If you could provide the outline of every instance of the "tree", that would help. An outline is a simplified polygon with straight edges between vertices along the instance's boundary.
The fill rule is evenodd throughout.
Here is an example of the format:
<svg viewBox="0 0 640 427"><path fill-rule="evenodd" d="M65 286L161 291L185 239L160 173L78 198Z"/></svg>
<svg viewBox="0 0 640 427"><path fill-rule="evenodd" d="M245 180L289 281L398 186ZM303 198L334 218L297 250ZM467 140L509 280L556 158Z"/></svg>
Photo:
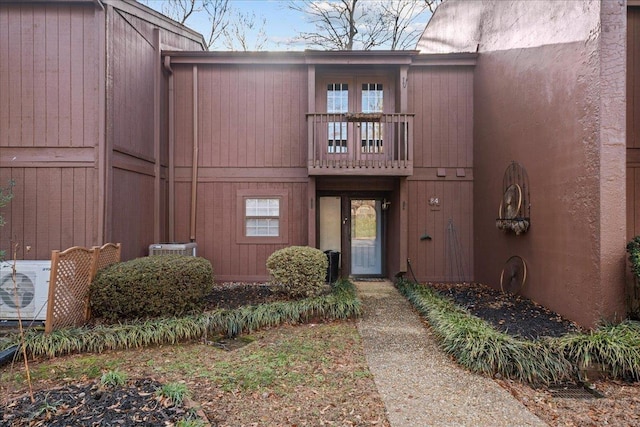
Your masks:
<svg viewBox="0 0 640 427"><path fill-rule="evenodd" d="M162 4L162 13L183 25L186 25L188 20L193 16L203 12L207 15L210 25L210 30L205 36L205 40L208 50L221 38L229 24L228 17L230 10L229 0L165 0ZM150 0L146 0L145 3L149 3Z"/></svg>
<svg viewBox="0 0 640 427"><path fill-rule="evenodd" d="M263 51L268 39L264 28L266 24L266 20L263 16L259 21L254 13L244 13L237 11L233 13L233 18L223 32L223 44L229 50L234 51L238 50L245 51Z"/></svg>
<svg viewBox="0 0 640 427"><path fill-rule="evenodd" d="M287 5L289 9L303 13L315 28L314 32L298 32L298 38L310 45L326 49L343 50L363 49L367 50L379 47L385 47L393 50L413 48L425 25L417 25L417 19L428 10L433 11L442 0L333 0L326 1L314 0L290 0Z"/></svg>

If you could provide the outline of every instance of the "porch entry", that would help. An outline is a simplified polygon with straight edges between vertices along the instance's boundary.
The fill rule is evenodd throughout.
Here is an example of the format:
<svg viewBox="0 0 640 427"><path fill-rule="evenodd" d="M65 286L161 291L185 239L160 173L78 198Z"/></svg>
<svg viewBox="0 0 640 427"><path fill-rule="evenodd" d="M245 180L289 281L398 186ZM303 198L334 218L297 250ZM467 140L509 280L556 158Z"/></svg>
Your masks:
<svg viewBox="0 0 640 427"><path fill-rule="evenodd" d="M354 197L344 196L325 196L319 197L319 248L324 251L331 250L341 252L341 259L342 275L365 276L381 276L383 272L383 197Z"/></svg>

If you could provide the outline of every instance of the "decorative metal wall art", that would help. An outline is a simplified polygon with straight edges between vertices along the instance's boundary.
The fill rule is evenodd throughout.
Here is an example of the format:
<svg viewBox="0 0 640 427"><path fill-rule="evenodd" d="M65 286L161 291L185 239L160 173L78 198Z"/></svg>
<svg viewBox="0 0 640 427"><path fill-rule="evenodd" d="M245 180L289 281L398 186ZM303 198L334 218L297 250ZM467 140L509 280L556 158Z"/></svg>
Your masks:
<svg viewBox="0 0 640 427"><path fill-rule="evenodd" d="M497 228L506 232L513 232L517 235L527 232L530 226L530 206L529 183L528 175L524 167L516 161L512 161L505 171L503 178L502 196L496 221Z"/></svg>

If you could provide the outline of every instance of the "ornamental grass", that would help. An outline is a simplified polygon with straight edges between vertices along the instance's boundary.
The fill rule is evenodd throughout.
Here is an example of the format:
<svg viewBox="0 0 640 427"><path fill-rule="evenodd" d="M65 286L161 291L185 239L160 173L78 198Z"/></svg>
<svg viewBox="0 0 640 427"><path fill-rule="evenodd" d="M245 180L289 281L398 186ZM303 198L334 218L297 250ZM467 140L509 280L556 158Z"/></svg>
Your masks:
<svg viewBox="0 0 640 427"><path fill-rule="evenodd" d="M640 380L640 323L629 320L616 325L603 325L589 333L571 333L559 338L542 338L535 340L520 339L498 331L486 322L453 303L430 288L407 281L399 281L397 285L399 290L429 322L440 341L444 351L452 356L462 365L472 371L488 375L496 375L520 381L547 384L570 379L576 379L581 371L598 364L608 376L615 379Z"/></svg>
<svg viewBox="0 0 640 427"><path fill-rule="evenodd" d="M293 301L277 302L252 306L245 306L234 310L220 309L182 317L172 317L125 323L87 327L62 329L46 334L36 331L30 331L25 334L25 344L27 352L31 357L55 357L67 354L85 352L102 352L106 350L115 350L137 348L154 345L171 344L200 339L221 334L230 337L262 328L271 327L286 323L301 323L312 319L325 320L346 319L360 315L362 308L353 284L346 280L339 280L334 286L330 294ZM18 338L14 337L14 343L18 343Z"/></svg>

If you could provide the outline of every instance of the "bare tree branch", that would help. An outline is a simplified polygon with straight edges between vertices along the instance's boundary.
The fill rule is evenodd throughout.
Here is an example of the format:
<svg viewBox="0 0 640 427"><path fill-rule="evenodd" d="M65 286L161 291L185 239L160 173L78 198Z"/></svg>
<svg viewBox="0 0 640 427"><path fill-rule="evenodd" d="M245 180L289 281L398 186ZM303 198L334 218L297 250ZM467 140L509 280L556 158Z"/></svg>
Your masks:
<svg viewBox="0 0 640 427"><path fill-rule="evenodd" d="M167 0L163 3L162 10L163 14L170 17L181 24L185 24L186 20L195 12L202 10L201 7L196 7L196 0Z"/></svg>
<svg viewBox="0 0 640 427"><path fill-rule="evenodd" d="M446 0L424 0L425 6L433 13L438 5L444 1Z"/></svg>
<svg viewBox="0 0 640 427"><path fill-rule="evenodd" d="M343 0L330 2L326 1L306 0L299 1L291 0L287 6L289 9L300 12L306 15L310 23L315 26L315 32L300 32L298 37L313 46L322 47L326 49L347 50L352 50L354 45L355 38L358 33L356 25L356 7L359 0Z"/></svg>
<svg viewBox="0 0 640 427"><path fill-rule="evenodd" d="M226 48L233 51L241 50L242 51L259 51L263 50L268 40L265 30L266 20L263 16L261 20L257 20L255 13L244 13L236 11L228 25L223 31L224 38L223 42Z"/></svg>
<svg viewBox="0 0 640 427"><path fill-rule="evenodd" d="M298 39L312 45L326 49L349 50L358 49L367 50L384 46L393 50L410 48L414 46L423 29L416 26L416 19L428 9L437 5L441 0L290 0L286 7L305 15L309 23L313 24L315 28L313 32L298 32Z"/></svg>
<svg viewBox="0 0 640 427"><path fill-rule="evenodd" d="M424 4L411 0L396 0L398 1L384 2L380 3L382 22L384 22L388 31L388 40L391 50L406 49L414 47L424 27L412 27L418 16L429 8L428 4ZM438 0L424 0L433 3Z"/></svg>
<svg viewBox="0 0 640 427"><path fill-rule="evenodd" d="M229 0L164 0L162 6L162 13L183 25L185 25L190 18L200 13L205 13L210 23L209 30L205 36L208 50L216 43L228 26L228 16L230 12Z"/></svg>
<svg viewBox="0 0 640 427"><path fill-rule="evenodd" d="M210 31L207 40L207 49L210 49L222 35L229 25L228 16L230 11L229 4L229 0L207 0L203 2L204 10L207 12L210 24Z"/></svg>

